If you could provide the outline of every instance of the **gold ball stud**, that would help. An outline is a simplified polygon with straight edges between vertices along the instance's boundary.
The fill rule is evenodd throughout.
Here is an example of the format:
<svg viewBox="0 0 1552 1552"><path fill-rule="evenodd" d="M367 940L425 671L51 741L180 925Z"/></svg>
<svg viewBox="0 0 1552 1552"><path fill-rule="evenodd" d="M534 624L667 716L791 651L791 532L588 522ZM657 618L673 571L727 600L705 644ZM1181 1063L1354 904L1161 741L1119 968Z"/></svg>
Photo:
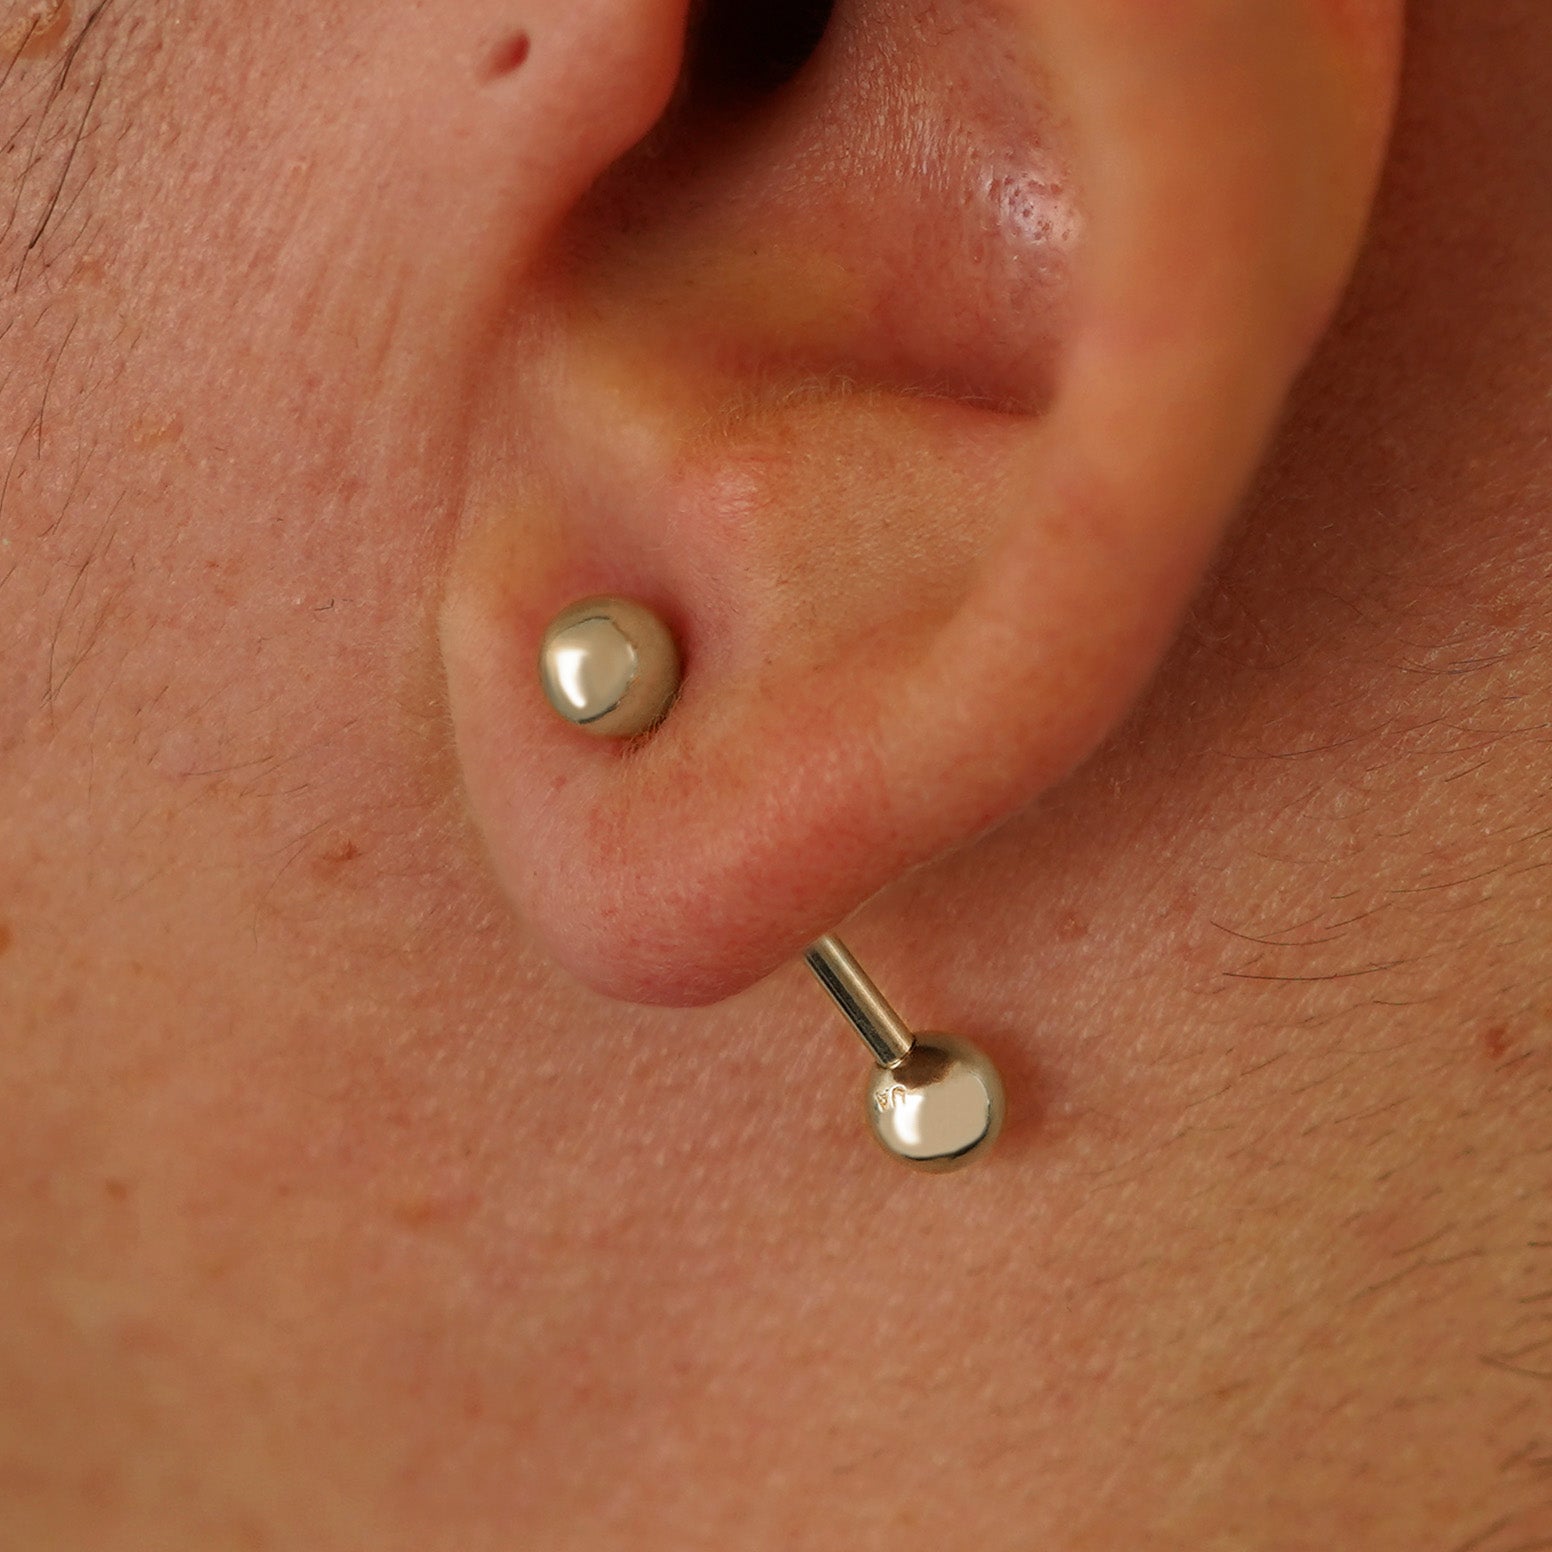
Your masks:
<svg viewBox="0 0 1552 1552"><path fill-rule="evenodd" d="M673 635L657 615L639 603L616 597L593 597L574 604L557 616L545 633L539 660L540 677L548 702L568 722L600 737L629 738L646 732L663 720L680 690L682 661Z"/></svg>
<svg viewBox="0 0 1552 1552"><path fill-rule="evenodd" d="M1004 1087L994 1063L971 1042L948 1034L913 1035L841 940L828 934L810 946L805 957L809 968L866 1045L877 1065L868 1077L865 1092L865 1114L874 1137L891 1156L919 1170L942 1173L956 1170L987 1156L997 1139L1007 1110Z"/></svg>
<svg viewBox="0 0 1552 1552"><path fill-rule="evenodd" d="M961 1038L939 1034L916 1035L912 1052L894 1068L877 1068L867 1077L866 1110L872 1134L889 1154L919 1169L943 1173L964 1167L989 1152L1001 1129L1006 1109L1005 1093L997 1070L979 1049Z"/></svg>

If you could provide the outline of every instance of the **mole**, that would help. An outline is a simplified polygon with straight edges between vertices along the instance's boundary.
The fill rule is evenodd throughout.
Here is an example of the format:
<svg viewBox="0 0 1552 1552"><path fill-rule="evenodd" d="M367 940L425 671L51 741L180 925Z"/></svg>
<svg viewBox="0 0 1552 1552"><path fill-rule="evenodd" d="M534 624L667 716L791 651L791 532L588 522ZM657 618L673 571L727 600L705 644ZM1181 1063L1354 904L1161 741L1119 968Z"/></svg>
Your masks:
<svg viewBox="0 0 1552 1552"><path fill-rule="evenodd" d="M488 80L495 81L516 72L527 62L531 52L531 38L526 32L518 32L499 43L492 51L488 59L485 73Z"/></svg>

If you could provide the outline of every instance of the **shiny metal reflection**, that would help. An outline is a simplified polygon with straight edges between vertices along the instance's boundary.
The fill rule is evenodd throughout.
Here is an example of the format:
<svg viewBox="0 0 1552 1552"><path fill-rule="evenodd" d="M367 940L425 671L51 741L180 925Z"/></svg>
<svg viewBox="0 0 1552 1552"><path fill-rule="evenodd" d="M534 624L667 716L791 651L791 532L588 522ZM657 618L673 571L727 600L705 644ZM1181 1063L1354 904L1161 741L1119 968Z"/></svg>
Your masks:
<svg viewBox="0 0 1552 1552"><path fill-rule="evenodd" d="M892 1066L908 1057L914 1045L914 1037L845 945L833 935L828 935L812 945L805 956L809 967L882 1066Z"/></svg>
<svg viewBox="0 0 1552 1552"><path fill-rule="evenodd" d="M538 665L542 688L551 706L571 724L602 737L630 738L652 729L666 716L681 688L681 660L675 639L663 621L647 607L624 598L600 597L580 601L563 611L549 626L541 646Z"/></svg>
<svg viewBox="0 0 1552 1552"><path fill-rule="evenodd" d="M999 1136L1007 1108L1004 1088L994 1064L968 1040L946 1034L913 1035L841 941L828 935L811 946L805 957L810 969L873 1054L878 1065L869 1076L865 1092L866 1113L873 1136L893 1156L920 1170L950 1172L986 1155Z"/></svg>
<svg viewBox="0 0 1552 1552"><path fill-rule="evenodd" d="M881 1068L870 1074L866 1089L867 1114L874 1136L889 1153L919 1168L943 1172L959 1168L989 1151L1002 1127L1006 1106L1004 1088L993 1064L973 1044L953 1036L933 1034L918 1037L911 1055L894 1068Z"/></svg>
<svg viewBox="0 0 1552 1552"><path fill-rule="evenodd" d="M551 637L545 659L546 687L557 710L583 727L606 716L620 706L639 670L639 658L633 645L614 622L601 616L577 622Z"/></svg>

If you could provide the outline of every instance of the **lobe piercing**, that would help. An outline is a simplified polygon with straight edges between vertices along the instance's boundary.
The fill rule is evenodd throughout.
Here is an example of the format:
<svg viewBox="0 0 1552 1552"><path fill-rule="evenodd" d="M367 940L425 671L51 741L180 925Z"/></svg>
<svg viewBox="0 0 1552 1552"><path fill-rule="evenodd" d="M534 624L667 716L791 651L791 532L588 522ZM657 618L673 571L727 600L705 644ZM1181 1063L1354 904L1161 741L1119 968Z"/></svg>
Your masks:
<svg viewBox="0 0 1552 1552"><path fill-rule="evenodd" d="M1005 1091L996 1067L976 1046L958 1037L940 1033L912 1034L842 942L829 934L812 945L805 956L810 969L873 1054L877 1064L864 1089L865 1113L874 1137L888 1154L915 1168L933 1172L954 1171L988 1154L1002 1127L1006 1108ZM665 718L679 691L682 671L679 651L669 628L645 606L629 600L608 596L585 599L565 609L547 628L540 651L539 670L544 692L554 710L571 724L602 737L630 738L650 730Z"/></svg>
<svg viewBox="0 0 1552 1552"><path fill-rule="evenodd" d="M617 597L592 597L566 608L548 627L541 646L539 667L542 686L552 708L570 723L598 736L630 739L661 723L679 692L682 668L677 646L669 629L654 613L639 603Z"/></svg>
<svg viewBox="0 0 1552 1552"><path fill-rule="evenodd" d="M813 943L805 957L810 969L869 1048L877 1063L865 1087L865 1110L874 1138L896 1159L926 1172L954 1171L985 1156L996 1141L1006 1113L1005 1091L997 1068L976 1046L958 1037L936 1033L913 1036L843 943L830 934Z"/></svg>

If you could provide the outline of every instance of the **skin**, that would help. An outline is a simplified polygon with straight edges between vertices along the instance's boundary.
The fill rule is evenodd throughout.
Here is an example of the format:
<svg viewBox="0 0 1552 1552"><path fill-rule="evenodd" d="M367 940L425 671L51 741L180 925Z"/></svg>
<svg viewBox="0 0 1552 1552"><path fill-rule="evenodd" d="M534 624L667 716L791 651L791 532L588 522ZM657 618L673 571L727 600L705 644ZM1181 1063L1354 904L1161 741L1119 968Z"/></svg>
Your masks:
<svg viewBox="0 0 1552 1552"><path fill-rule="evenodd" d="M859 7L792 92L741 114L676 97L683 23L670 6L535 8L521 66L501 7L115 4L21 54L5 86L0 325L0 1543L36 1548L804 1548L1520 1552L1550 1544L1547 737L1552 18L1537 0L1441 0L1415 9L1391 128L1396 15L1366 6L1282 7L1223 42L1221 7L1049 6L1001 51ZM856 1109L863 1054L791 959L805 937L856 910L847 938L910 1019L980 1039L1006 1072L1014 1113L994 1161L953 1178L910 1177L870 1150ZM616 575L654 596L691 648L685 702L657 740L624 760L540 719L525 658L551 612ZM927 124L948 216L922 221L911 183L882 187L856 102L871 24L899 43L898 136ZM956 196L1007 170L1075 188L1032 225ZM1163 128L1135 138L1103 92L1157 77ZM1129 499L1067 522L1090 448ZM1326 95L1233 89L1307 68ZM966 667L1017 701L949 697ZM889 779L846 779L859 743ZM1156 227L1138 190L1180 195ZM865 305L923 282L922 306Z"/></svg>

